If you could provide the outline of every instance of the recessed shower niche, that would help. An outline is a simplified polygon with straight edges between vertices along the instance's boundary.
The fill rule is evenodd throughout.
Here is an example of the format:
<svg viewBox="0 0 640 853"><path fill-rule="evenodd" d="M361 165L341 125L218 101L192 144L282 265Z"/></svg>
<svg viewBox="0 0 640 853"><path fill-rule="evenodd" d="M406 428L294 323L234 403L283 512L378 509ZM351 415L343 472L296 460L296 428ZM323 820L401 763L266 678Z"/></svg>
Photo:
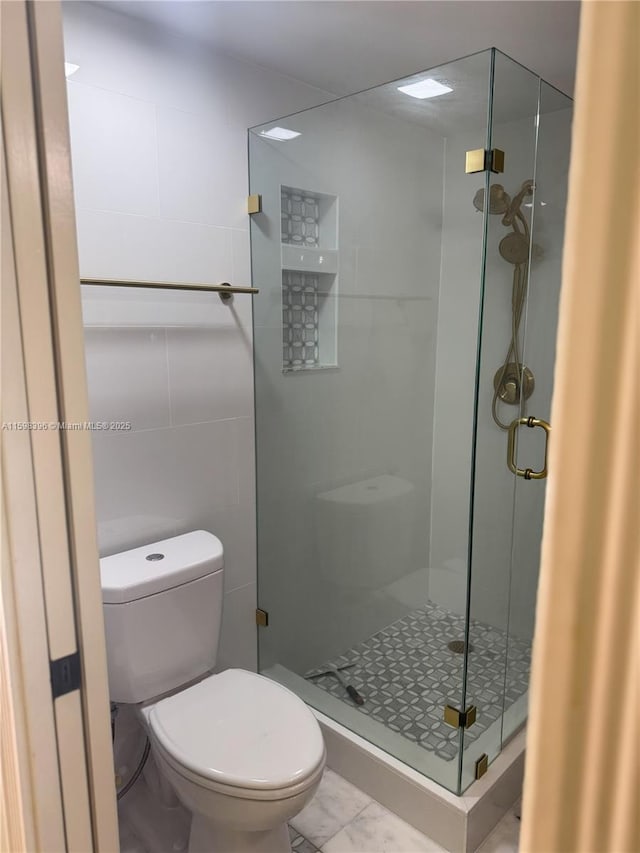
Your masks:
<svg viewBox="0 0 640 853"><path fill-rule="evenodd" d="M282 185L280 193L281 213L282 312L283 372L337 367L337 197L310 190Z"/></svg>

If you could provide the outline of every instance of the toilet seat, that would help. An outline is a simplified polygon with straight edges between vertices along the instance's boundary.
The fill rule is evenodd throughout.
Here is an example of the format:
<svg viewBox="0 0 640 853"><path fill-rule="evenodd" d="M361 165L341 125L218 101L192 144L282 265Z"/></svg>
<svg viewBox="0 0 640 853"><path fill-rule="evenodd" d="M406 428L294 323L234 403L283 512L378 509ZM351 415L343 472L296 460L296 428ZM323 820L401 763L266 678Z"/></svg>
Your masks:
<svg viewBox="0 0 640 853"><path fill-rule="evenodd" d="M278 683L257 674L242 670L229 670L212 676L185 690L161 700L145 710L155 745L177 773L202 787L232 796L262 800L281 799L306 788L323 769L325 760L324 742L317 722L308 707L293 693Z"/></svg>
<svg viewBox="0 0 640 853"><path fill-rule="evenodd" d="M240 800L266 803L291 799L303 793L308 789L314 787L322 776L325 766L326 754L319 765L310 775L293 785L281 788L265 789L257 789L246 786L228 785L198 774L189 770L177 761L156 742L155 747L160 756L175 772L182 779L196 787L212 793Z"/></svg>

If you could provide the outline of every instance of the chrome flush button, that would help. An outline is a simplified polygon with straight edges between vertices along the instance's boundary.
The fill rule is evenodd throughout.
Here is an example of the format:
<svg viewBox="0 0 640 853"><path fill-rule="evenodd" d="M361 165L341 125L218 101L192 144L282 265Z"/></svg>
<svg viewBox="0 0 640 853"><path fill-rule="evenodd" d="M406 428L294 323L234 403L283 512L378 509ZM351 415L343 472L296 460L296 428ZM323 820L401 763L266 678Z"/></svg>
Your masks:
<svg viewBox="0 0 640 853"><path fill-rule="evenodd" d="M154 553L147 555L145 559L149 561L156 561L164 559L165 554L157 553Z"/></svg>

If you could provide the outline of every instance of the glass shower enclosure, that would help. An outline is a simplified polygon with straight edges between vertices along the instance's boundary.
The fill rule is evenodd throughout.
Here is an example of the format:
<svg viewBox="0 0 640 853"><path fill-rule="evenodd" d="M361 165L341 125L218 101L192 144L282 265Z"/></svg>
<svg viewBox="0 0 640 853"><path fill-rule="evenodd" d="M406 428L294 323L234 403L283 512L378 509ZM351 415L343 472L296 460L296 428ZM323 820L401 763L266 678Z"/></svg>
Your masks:
<svg viewBox="0 0 640 853"><path fill-rule="evenodd" d="M494 48L252 129L249 134L251 193L261 197L251 221L253 281L260 291L254 302L258 516L258 602L269 624L259 629L259 668L323 713L455 793L462 793L525 722L542 523L571 125L571 100Z"/></svg>

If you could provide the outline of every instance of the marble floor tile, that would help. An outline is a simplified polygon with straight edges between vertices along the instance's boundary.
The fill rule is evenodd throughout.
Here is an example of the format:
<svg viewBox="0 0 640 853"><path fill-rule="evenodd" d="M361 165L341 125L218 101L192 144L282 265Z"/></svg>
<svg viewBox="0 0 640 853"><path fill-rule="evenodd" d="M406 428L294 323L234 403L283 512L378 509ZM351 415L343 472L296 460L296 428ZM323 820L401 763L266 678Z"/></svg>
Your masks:
<svg viewBox="0 0 640 853"><path fill-rule="evenodd" d="M496 826L475 853L518 853L519 843L520 821L516 816L513 810L510 810Z"/></svg>
<svg viewBox="0 0 640 853"><path fill-rule="evenodd" d="M362 812L331 839L321 847L324 853L445 853L444 849L377 803L372 801Z"/></svg>
<svg viewBox="0 0 640 853"><path fill-rule="evenodd" d="M310 803L290 823L298 832L319 848L350 822L371 802L371 798L332 771L327 769L318 790Z"/></svg>
<svg viewBox="0 0 640 853"><path fill-rule="evenodd" d="M318 849L309 840L304 838L301 835L296 841L292 843L292 853L319 853Z"/></svg>

